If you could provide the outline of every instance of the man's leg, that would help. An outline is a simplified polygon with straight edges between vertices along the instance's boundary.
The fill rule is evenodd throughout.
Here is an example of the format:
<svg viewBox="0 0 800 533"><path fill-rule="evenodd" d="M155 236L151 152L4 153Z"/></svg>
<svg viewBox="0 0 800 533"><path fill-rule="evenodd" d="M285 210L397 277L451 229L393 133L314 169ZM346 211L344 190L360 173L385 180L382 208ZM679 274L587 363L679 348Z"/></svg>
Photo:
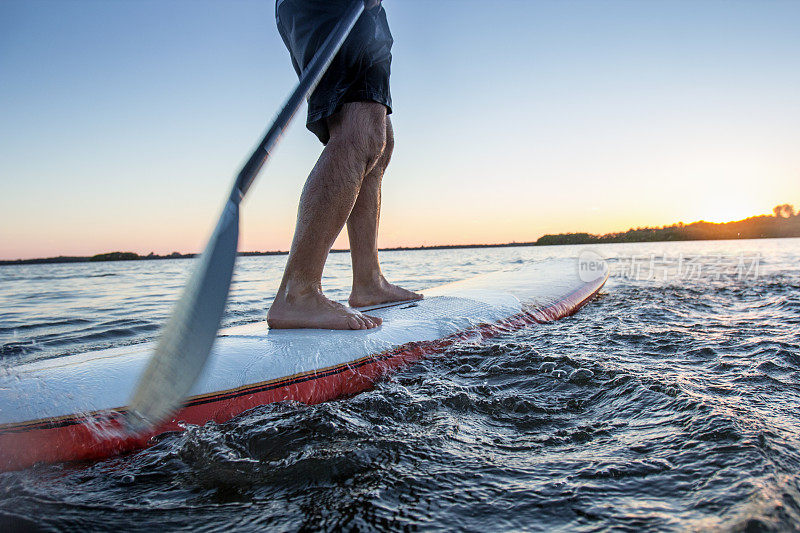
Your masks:
<svg viewBox="0 0 800 533"><path fill-rule="evenodd" d="M348 219L347 224L353 267L353 286L349 302L354 307L373 305L388 302L420 299L422 296L387 282L381 271L378 259L377 239L380 215L381 193L381 185L384 172L390 161L394 144L394 137L390 119L386 116L386 143L381 157L364 179L357 199Z"/></svg>
<svg viewBox="0 0 800 533"><path fill-rule="evenodd" d="M330 139L307 180L301 196L295 233L283 278L267 318L271 328L369 329L380 325L381 319L369 316L327 299L322 293L321 280L324 265L331 247L349 217L365 177L380 159L386 142L386 107L380 104L371 102L345 103L340 111L328 119Z"/></svg>

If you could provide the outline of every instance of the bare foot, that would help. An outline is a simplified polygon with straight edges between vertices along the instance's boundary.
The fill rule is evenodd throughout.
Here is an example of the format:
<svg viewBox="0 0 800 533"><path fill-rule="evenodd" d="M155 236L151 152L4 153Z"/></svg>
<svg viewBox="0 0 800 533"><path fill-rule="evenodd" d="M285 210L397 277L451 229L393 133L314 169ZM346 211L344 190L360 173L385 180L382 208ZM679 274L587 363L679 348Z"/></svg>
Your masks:
<svg viewBox="0 0 800 533"><path fill-rule="evenodd" d="M359 330L375 328L382 324L382 319L361 313L346 306L328 299L324 296L319 289L291 295L283 294L277 295L268 313L267 320L269 327L275 329L308 328L317 329Z"/></svg>
<svg viewBox="0 0 800 533"><path fill-rule="evenodd" d="M422 295L389 283L382 275L375 283L354 285L349 300L349 304L353 307L361 307L375 305L385 303L418 300L423 299Z"/></svg>

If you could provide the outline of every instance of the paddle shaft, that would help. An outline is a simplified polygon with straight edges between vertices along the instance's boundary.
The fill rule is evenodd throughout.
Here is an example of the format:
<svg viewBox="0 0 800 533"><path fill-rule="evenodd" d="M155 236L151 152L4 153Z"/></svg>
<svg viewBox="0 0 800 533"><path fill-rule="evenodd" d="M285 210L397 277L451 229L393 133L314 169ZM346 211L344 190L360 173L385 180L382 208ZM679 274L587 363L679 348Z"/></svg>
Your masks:
<svg viewBox="0 0 800 533"><path fill-rule="evenodd" d="M305 99L314 89L364 10L363 0L355 0L321 47L300 77L298 85L287 101L260 143L238 175L215 229L192 275L183 290L156 344L155 350L138 382L123 421L125 431L132 434L141 434L164 421L181 406L204 367L214 343L228 297L237 252L240 202L291 120Z"/></svg>
<svg viewBox="0 0 800 533"><path fill-rule="evenodd" d="M247 192L277 142L303 102L314 90L335 56L364 10L364 4L363 0L356 0L348 10L325 41L302 73L297 87L289 97L260 143L240 172L235 182L231 195L231 199L238 204Z"/></svg>

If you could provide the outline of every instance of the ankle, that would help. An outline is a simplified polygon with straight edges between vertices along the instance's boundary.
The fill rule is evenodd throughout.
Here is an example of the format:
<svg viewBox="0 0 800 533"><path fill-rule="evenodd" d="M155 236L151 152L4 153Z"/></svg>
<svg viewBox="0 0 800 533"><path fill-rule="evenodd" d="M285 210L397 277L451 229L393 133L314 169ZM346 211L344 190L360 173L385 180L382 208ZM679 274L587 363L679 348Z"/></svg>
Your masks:
<svg viewBox="0 0 800 533"><path fill-rule="evenodd" d="M321 285L321 281L311 281L292 279L285 280L278 292L278 296L279 296L288 301L306 297L322 293Z"/></svg>
<svg viewBox="0 0 800 533"><path fill-rule="evenodd" d="M357 274L359 275L354 274L353 281L353 290L364 288L371 288L383 285L386 281L380 270L379 270Z"/></svg>

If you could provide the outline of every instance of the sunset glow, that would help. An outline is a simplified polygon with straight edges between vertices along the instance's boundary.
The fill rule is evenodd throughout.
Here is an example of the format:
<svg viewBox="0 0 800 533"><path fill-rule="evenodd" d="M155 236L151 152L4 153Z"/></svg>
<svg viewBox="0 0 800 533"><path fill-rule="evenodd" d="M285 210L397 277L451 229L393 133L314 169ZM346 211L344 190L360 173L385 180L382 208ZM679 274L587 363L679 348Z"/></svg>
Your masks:
<svg viewBox="0 0 800 533"><path fill-rule="evenodd" d="M749 217L769 213L763 212L759 212L757 208L751 206L739 205L724 205L710 205L704 216L698 219L710 222L720 223L741 220Z"/></svg>

